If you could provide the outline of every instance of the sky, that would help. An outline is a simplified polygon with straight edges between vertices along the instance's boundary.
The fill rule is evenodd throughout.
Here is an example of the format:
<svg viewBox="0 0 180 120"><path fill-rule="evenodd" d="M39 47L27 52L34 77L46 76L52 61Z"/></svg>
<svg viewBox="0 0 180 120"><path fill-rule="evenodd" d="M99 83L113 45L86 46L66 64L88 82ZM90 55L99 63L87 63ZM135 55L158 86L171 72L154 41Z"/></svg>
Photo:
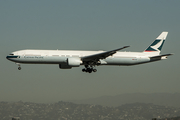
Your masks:
<svg viewBox="0 0 180 120"><path fill-rule="evenodd" d="M113 96L128 93L180 93L179 63L180 55L179 50L180 40L180 1L176 0L172 1L168 0L126 0L122 1L118 0L93 0L89 1L79 0L74 1L58 0L30 0L0 0L0 61L1 65L0 70L0 101L16 101L39 102L54 102L70 100L77 100L89 98L94 98L104 96ZM96 73L89 74L81 72L83 66L67 70L59 69L59 65L39 65L21 64L22 70L17 70L18 66L14 63L7 60L6 56L14 51L26 49L67 50L110 50L122 47L126 45L132 46L124 50L129 51L141 52L149 46L162 31L168 31L169 33L161 53L163 54L170 53L175 53L166 60L135 66L98 66Z"/></svg>

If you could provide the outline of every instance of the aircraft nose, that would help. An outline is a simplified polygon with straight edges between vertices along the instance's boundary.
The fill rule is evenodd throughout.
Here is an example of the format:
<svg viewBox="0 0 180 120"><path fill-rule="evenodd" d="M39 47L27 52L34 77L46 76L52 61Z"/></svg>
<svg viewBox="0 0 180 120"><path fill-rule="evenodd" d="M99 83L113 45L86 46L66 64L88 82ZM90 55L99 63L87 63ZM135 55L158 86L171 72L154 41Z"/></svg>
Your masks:
<svg viewBox="0 0 180 120"><path fill-rule="evenodd" d="M9 56L6 56L6 59L10 60L14 58L18 58L18 56L11 55L7 55Z"/></svg>
<svg viewBox="0 0 180 120"><path fill-rule="evenodd" d="M7 57L5 58L9 60L9 56L5 56Z"/></svg>

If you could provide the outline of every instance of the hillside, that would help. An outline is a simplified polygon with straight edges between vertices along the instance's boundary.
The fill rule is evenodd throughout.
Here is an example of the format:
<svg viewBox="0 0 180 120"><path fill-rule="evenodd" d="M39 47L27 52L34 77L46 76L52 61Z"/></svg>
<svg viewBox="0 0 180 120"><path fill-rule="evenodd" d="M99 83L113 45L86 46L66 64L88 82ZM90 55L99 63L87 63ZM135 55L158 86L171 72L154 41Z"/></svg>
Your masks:
<svg viewBox="0 0 180 120"><path fill-rule="evenodd" d="M152 104L139 103L127 104L121 106L115 107L107 107L99 105L79 104L75 104L73 103L60 101L60 102L50 104L34 103L26 102L18 101L20 102L15 102L11 103L7 102L0 102L0 119L3 120L9 120L13 117L19 118L21 120L150 120L153 118L158 118L158 120L162 118L165 118L176 117L180 115L180 108L170 107L161 106Z"/></svg>
<svg viewBox="0 0 180 120"><path fill-rule="evenodd" d="M81 104L93 104L107 106L112 106L116 107L124 104L137 103L135 102L144 103L152 103L156 105L169 106L176 107L180 107L180 93L170 94L172 93L153 93L149 94L141 93L133 93L129 94L123 94L115 96L104 96L96 98L87 99L81 100L74 100L69 102L71 102Z"/></svg>

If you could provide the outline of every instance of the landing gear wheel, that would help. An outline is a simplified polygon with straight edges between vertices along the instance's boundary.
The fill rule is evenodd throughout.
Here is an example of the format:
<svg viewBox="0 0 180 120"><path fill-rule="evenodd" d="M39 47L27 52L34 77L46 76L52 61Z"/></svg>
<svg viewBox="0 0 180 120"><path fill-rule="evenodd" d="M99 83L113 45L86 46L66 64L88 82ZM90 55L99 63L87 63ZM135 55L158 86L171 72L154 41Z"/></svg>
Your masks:
<svg viewBox="0 0 180 120"><path fill-rule="evenodd" d="M21 67L18 67L18 70L21 70Z"/></svg>
<svg viewBox="0 0 180 120"><path fill-rule="evenodd" d="M93 72L97 72L97 69L93 69Z"/></svg>
<svg viewBox="0 0 180 120"><path fill-rule="evenodd" d="M88 72L91 73L92 71L92 69L89 69Z"/></svg>
<svg viewBox="0 0 180 120"><path fill-rule="evenodd" d="M82 68L82 72L86 72L86 71L85 67L83 70Z"/></svg>

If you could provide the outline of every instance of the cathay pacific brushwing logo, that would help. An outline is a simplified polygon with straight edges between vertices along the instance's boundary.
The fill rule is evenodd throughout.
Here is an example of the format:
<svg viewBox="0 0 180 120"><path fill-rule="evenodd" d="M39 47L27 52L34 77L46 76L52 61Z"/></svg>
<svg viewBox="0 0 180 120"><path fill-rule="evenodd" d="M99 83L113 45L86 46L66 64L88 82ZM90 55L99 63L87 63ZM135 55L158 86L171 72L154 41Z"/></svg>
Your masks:
<svg viewBox="0 0 180 120"><path fill-rule="evenodd" d="M156 39L145 51L148 52L152 52L155 51L153 52L157 51L160 52L164 43L165 40L164 39L158 40L160 39Z"/></svg>
<svg viewBox="0 0 180 120"><path fill-rule="evenodd" d="M159 49L161 46L163 42L163 39L156 44L157 45L151 46L150 45L151 48L157 51L160 51L160 49Z"/></svg>

